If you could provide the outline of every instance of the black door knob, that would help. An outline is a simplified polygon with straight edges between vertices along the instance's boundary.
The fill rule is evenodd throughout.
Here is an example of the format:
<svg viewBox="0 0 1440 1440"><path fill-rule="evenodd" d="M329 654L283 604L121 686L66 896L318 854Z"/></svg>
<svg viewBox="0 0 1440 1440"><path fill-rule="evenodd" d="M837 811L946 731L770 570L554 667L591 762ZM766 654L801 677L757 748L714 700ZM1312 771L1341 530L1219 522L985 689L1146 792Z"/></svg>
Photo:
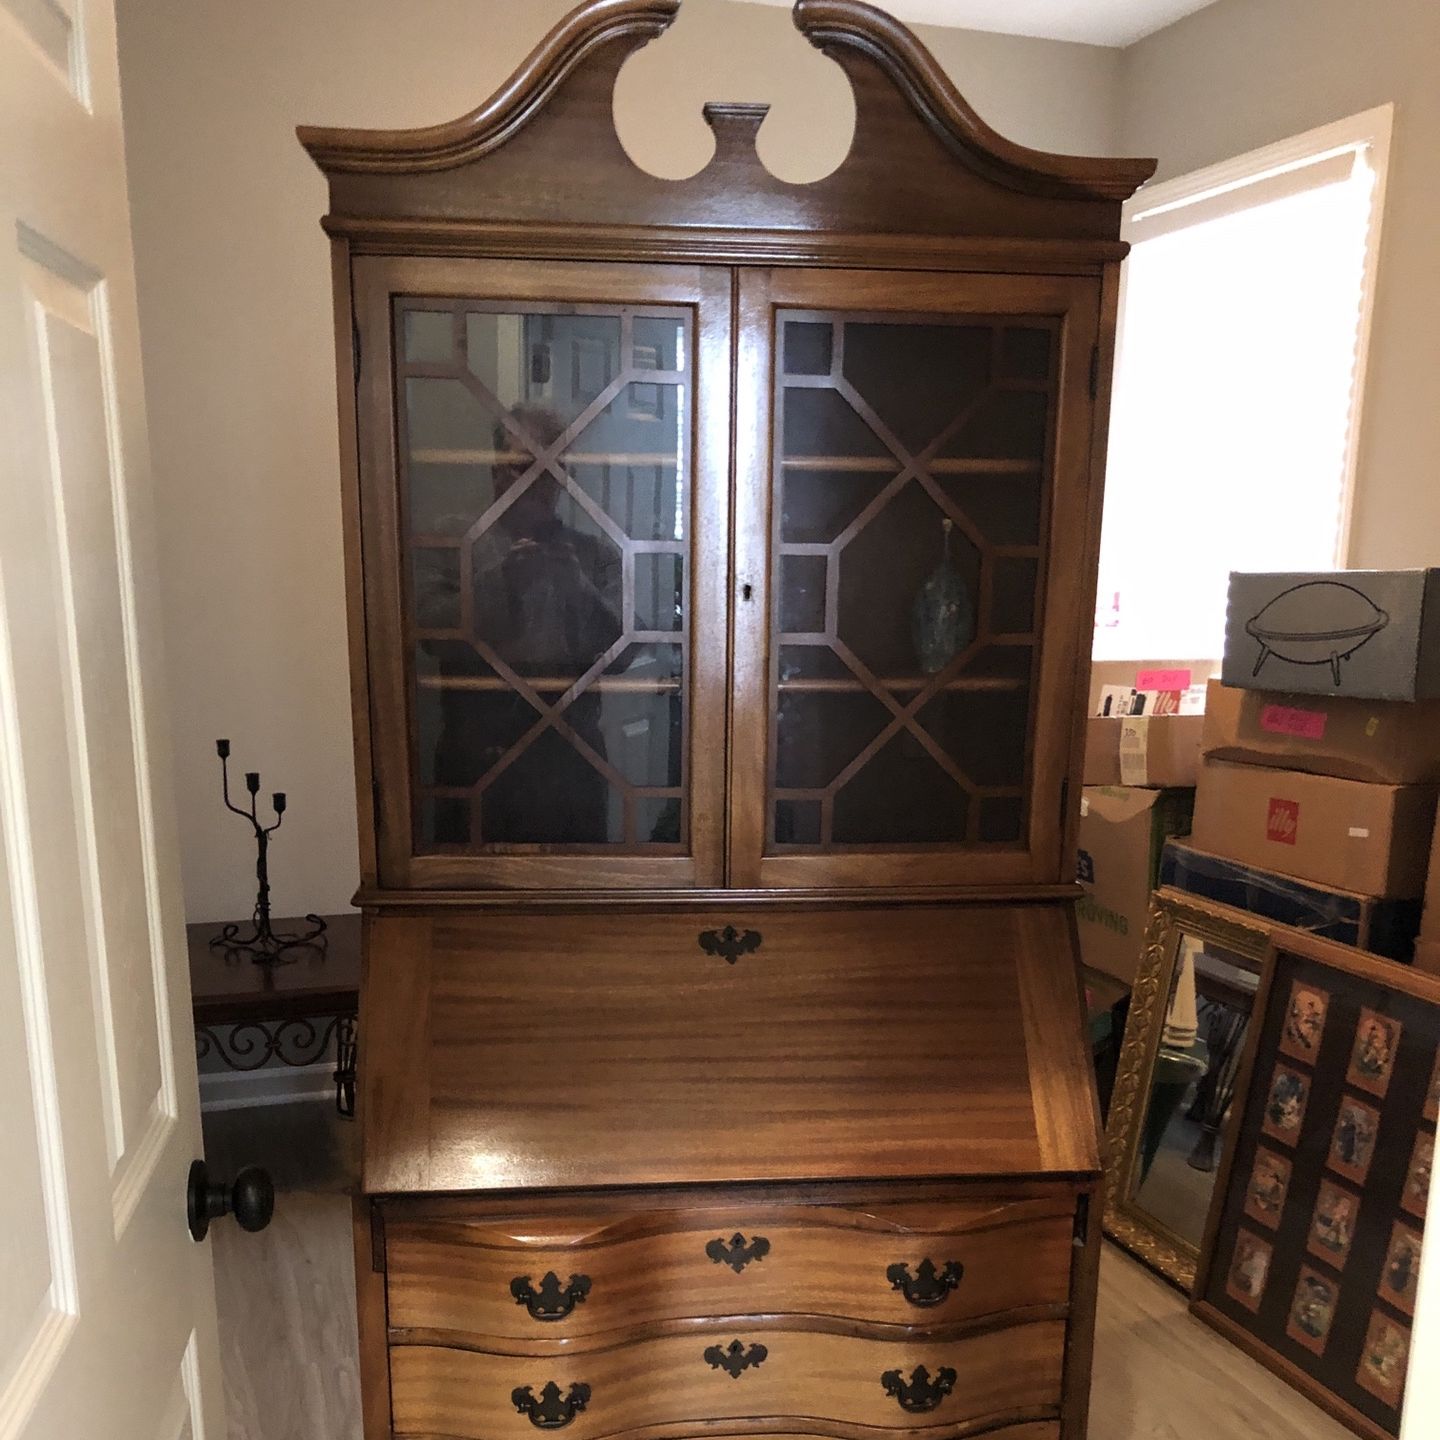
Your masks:
<svg viewBox="0 0 1440 1440"><path fill-rule="evenodd" d="M197 1158L190 1168L187 1195L188 1225L193 1239L198 1242L205 1238L211 1221L232 1213L242 1229L251 1232L263 1230L272 1218L275 1200L274 1186L268 1173L259 1167L246 1167L238 1173L232 1186L211 1182L205 1162Z"/></svg>

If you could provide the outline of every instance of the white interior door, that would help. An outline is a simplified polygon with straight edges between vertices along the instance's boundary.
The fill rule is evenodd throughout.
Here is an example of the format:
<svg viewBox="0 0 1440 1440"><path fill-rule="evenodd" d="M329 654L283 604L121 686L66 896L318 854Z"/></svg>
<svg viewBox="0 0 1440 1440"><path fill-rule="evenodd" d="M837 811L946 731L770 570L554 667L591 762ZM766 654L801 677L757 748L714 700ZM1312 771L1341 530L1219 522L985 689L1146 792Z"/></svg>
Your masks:
<svg viewBox="0 0 1440 1440"><path fill-rule="evenodd" d="M165 747L156 729L160 703L146 440L111 0L0 0L0 1157L0 1440L222 1440L211 1256L187 1234L184 1183L201 1144L178 871Z"/></svg>

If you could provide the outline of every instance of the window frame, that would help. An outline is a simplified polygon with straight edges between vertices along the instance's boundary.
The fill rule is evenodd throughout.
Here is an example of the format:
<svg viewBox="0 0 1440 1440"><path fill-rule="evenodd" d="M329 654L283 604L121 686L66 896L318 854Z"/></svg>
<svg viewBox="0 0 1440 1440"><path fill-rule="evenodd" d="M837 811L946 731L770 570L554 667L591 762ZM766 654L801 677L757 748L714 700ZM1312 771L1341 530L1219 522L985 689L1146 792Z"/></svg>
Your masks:
<svg viewBox="0 0 1440 1440"><path fill-rule="evenodd" d="M1363 157L1374 177L1362 275L1349 417L1338 494L1339 519L1333 565L1347 569L1353 558L1355 500L1375 301L1381 255L1382 231L1394 120L1394 104L1387 103L1209 166L1143 187L1122 206L1121 238L1133 246L1175 229L1174 216L1194 207L1205 206L1208 219L1224 207L1225 197L1258 192L1252 203L1262 203L1309 168L1349 155ZM1116 377L1123 374L1128 284L1122 268L1117 319ZM1126 661L1096 660L1097 665L1157 659L1149 655L1129 657Z"/></svg>

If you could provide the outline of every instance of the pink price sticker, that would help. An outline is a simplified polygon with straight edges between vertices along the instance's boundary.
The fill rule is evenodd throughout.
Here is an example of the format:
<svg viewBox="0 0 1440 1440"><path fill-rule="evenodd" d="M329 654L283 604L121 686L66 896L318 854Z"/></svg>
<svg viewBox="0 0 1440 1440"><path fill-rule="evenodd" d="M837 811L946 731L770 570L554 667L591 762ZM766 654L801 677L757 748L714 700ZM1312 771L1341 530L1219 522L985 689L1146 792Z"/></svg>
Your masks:
<svg viewBox="0 0 1440 1440"><path fill-rule="evenodd" d="M1325 712L1277 705L1266 705L1261 712L1260 723L1262 729L1271 733L1317 741L1324 737L1328 717Z"/></svg>
<svg viewBox="0 0 1440 1440"><path fill-rule="evenodd" d="M1154 669L1138 671L1134 689L1142 691L1184 691L1190 687L1192 674L1189 668L1177 668L1175 669Z"/></svg>

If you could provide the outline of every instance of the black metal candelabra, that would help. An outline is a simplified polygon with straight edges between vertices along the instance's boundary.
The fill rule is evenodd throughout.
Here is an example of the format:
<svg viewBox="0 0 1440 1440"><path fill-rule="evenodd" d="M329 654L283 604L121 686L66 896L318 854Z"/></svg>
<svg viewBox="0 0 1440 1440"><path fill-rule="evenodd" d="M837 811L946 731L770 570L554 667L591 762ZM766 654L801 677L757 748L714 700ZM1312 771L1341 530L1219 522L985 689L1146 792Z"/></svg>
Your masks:
<svg viewBox="0 0 1440 1440"><path fill-rule="evenodd" d="M286 962L286 952L318 943L323 945L326 922L317 915L307 914L304 918L311 928L302 934L278 933L272 928L268 868L269 837L280 828L286 808L285 792L276 792L271 796L275 819L270 826L261 825L257 813L257 797L260 787L259 772L245 772L245 785L250 798L248 811L234 804L229 796L228 777L229 739L217 739L216 750L222 765L222 793L225 807L248 821L253 828L257 847L256 873L257 897L249 930L240 922L228 923L210 942L212 946L247 954L254 963L270 965Z"/></svg>

